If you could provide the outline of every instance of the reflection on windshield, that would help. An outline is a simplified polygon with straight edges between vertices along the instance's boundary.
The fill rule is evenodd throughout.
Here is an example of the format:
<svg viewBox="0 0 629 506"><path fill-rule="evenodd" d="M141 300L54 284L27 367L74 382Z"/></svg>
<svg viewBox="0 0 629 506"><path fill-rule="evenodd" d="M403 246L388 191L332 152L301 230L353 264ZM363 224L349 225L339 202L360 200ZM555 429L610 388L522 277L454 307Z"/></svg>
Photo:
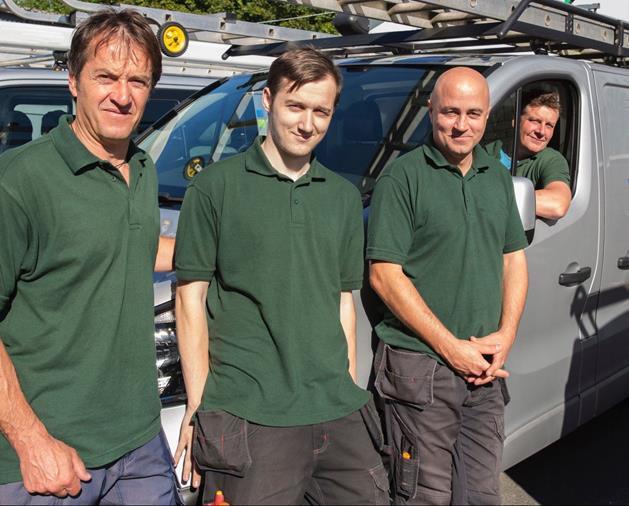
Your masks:
<svg viewBox="0 0 629 506"><path fill-rule="evenodd" d="M398 156L421 144L430 129L426 103L437 77L447 68L440 65L427 65L419 67L389 65L385 66L370 65L362 66L347 65L341 67L344 85L340 101L326 136L314 153L324 165L350 180L364 193L369 192L383 167ZM266 134L266 114L261 105L261 95L264 82L247 76L238 76L228 80L179 111L174 118L152 133L140 144L154 159L159 175L161 193L174 197L182 197L189 181L201 169L217 161L246 150L257 136Z"/></svg>

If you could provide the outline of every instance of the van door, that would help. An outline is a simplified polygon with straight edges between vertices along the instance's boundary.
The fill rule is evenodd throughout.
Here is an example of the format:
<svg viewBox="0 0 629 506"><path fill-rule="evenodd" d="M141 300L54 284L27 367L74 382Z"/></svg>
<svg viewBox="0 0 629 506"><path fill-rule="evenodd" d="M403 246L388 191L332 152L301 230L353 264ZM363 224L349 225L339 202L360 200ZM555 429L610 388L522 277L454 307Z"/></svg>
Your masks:
<svg viewBox="0 0 629 506"><path fill-rule="evenodd" d="M629 71L611 68L598 70L594 74L599 105L605 197L604 212L605 229L601 287L596 321L599 335L599 349L597 373L597 381L600 382L596 409L598 414L626 397L629 390L629 131Z"/></svg>
<svg viewBox="0 0 629 506"><path fill-rule="evenodd" d="M508 101L519 87L553 80L566 83L566 87L574 89L572 109L572 118L562 116L554 135L566 139L573 134L574 151L564 153L570 160L573 177L573 199L567 215L556 221L537 219L532 241L526 250L529 272L529 288L526 306L516 341L506 365L511 375L507 382L512 400L505 413L507 437L503 465L509 467L554 441L584 421L580 412L580 393L594 382L596 357L595 306L592 297L597 291L600 278L597 274L599 225L599 177L597 172L596 151L592 141L596 138L593 119L587 70L583 64L562 59L533 56L511 60L489 77L492 100ZM558 281L562 273L574 274L588 267L591 274L573 286L564 286ZM492 115L496 113L500 122L500 104L493 104Z"/></svg>

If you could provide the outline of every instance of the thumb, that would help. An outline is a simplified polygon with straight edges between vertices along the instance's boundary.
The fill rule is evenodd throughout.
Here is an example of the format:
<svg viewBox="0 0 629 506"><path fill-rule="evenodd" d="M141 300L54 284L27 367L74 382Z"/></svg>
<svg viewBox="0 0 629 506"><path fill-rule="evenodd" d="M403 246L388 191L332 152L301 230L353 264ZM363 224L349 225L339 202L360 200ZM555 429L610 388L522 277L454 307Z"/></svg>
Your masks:
<svg viewBox="0 0 629 506"><path fill-rule="evenodd" d="M73 452L72 461L73 467L76 474L80 480L85 482L91 480L91 475L87 470L83 462L76 452Z"/></svg>

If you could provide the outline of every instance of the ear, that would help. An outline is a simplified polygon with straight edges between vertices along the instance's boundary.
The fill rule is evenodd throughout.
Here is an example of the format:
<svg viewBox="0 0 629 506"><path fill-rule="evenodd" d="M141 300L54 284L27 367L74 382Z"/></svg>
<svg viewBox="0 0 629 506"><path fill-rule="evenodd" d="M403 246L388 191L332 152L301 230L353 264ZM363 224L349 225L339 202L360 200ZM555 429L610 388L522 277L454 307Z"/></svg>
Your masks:
<svg viewBox="0 0 629 506"><path fill-rule="evenodd" d="M265 87L263 91L262 100L263 106L267 113L270 113L272 105L273 99L270 88L266 87Z"/></svg>
<svg viewBox="0 0 629 506"><path fill-rule="evenodd" d="M71 94L75 99L77 98L78 86L78 80L76 76L72 74L69 74L68 79L68 84Z"/></svg>
<svg viewBox="0 0 629 506"><path fill-rule="evenodd" d="M428 99L427 102L428 111L429 117L431 120L432 122L432 118L433 108L432 103L430 99Z"/></svg>

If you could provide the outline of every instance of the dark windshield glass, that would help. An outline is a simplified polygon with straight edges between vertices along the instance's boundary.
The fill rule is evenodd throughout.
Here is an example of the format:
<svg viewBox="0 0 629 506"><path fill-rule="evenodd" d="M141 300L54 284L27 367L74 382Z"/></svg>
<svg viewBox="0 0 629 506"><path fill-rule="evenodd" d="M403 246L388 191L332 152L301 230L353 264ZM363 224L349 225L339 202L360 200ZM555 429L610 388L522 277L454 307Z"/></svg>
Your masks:
<svg viewBox="0 0 629 506"><path fill-rule="evenodd" d="M421 67L399 66L360 66L348 65L341 68L344 84L340 101L325 139L316 149L316 156L327 167L350 180L365 194L371 190L376 177L385 165L398 156L422 143L429 129L429 122L426 103L437 77L448 68L440 65L429 65ZM266 115L260 103L264 81L250 76L237 76L223 83L184 108L172 119L149 134L140 145L151 155L156 164L160 180L160 191L172 197L182 197L189 181L198 171L214 162L246 150L257 136L266 134Z"/></svg>

